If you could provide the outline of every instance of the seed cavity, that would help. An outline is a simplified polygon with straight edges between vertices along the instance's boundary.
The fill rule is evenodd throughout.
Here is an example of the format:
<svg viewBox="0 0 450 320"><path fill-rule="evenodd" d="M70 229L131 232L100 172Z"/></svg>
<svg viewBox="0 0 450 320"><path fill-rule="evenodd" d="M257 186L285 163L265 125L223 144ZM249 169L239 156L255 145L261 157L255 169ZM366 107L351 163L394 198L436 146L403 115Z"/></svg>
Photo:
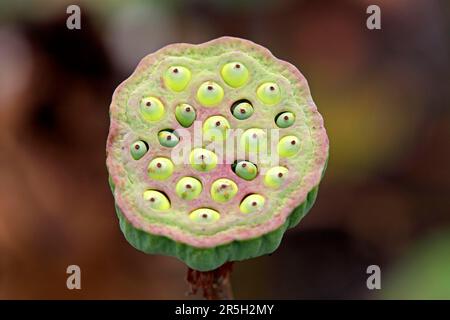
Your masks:
<svg viewBox="0 0 450 320"><path fill-rule="evenodd" d="M281 166L276 166L269 169L264 177L264 184L268 187L276 189L282 187L285 183L288 177L289 170L285 167Z"/></svg>
<svg viewBox="0 0 450 320"><path fill-rule="evenodd" d="M158 180L165 180L171 176L174 170L174 166L171 160L167 158L161 157L157 157L150 161L150 162L147 169L148 175L151 179Z"/></svg>
<svg viewBox="0 0 450 320"><path fill-rule="evenodd" d="M239 161L234 161L236 162L232 164L232 169L235 173L236 175L245 180L251 181L251 180L255 179L258 173L258 169L256 165L253 163L249 161L243 160Z"/></svg>
<svg viewBox="0 0 450 320"><path fill-rule="evenodd" d="M192 200L198 198L202 191L203 187L202 188L202 183L197 179L193 177L183 177L178 181L176 185L175 190L177 194L181 199L188 200Z"/></svg>
<svg viewBox="0 0 450 320"><path fill-rule="evenodd" d="M295 115L291 112L281 112L283 113L279 113L275 118L275 122L278 127L282 128L286 128L291 126L295 121Z"/></svg>
<svg viewBox="0 0 450 320"><path fill-rule="evenodd" d="M220 219L220 215L218 211L208 208L200 208L191 212L189 215L190 220L196 223L209 223L214 222Z"/></svg>
<svg viewBox="0 0 450 320"><path fill-rule="evenodd" d="M254 110L252 105L250 101L243 99L238 101L237 101L232 105L230 110L234 117L239 120L243 120L247 119L253 115Z"/></svg>
<svg viewBox="0 0 450 320"><path fill-rule="evenodd" d="M168 197L162 192L155 190L147 190L143 192L143 197L145 201L148 201L150 208L155 211L160 212L166 211L170 209L171 205Z"/></svg>
<svg viewBox="0 0 450 320"><path fill-rule="evenodd" d="M154 122L159 120L164 116L165 110L164 106L160 100L158 98L154 97L146 97L141 100L140 107L140 113L142 118L146 121L150 122Z"/></svg>
<svg viewBox="0 0 450 320"><path fill-rule="evenodd" d="M147 152L149 148L147 143L144 141L140 140L135 142L130 146L130 153L132 157L134 160L138 160L142 158Z"/></svg>
<svg viewBox="0 0 450 320"><path fill-rule="evenodd" d="M289 135L291 136L286 136L281 139L278 143L277 147L277 151L280 157L284 157L285 158L294 156L299 152L300 148L300 146L299 139L295 136Z"/></svg>
<svg viewBox="0 0 450 320"><path fill-rule="evenodd" d="M202 172L208 172L214 169L217 165L218 160L217 155L213 152L209 150L201 148L196 148L191 151L191 152L189 156L189 161L192 167L196 170Z"/></svg>
<svg viewBox="0 0 450 320"><path fill-rule="evenodd" d="M262 195L258 194L250 194L243 199L240 205L240 211L245 214L254 213L263 209L265 203L265 199Z"/></svg>
<svg viewBox="0 0 450 320"><path fill-rule="evenodd" d="M224 90L220 85L212 81L208 81L200 85L197 92L197 99L200 104L206 107L212 107L218 105L222 100L224 96Z"/></svg>
<svg viewBox="0 0 450 320"><path fill-rule="evenodd" d="M163 79L166 87L173 91L177 92L181 92L186 88L189 83L191 79L191 72L188 68L181 66L173 66L168 68L164 74Z"/></svg>
<svg viewBox="0 0 450 320"><path fill-rule="evenodd" d="M239 62L231 62L224 65L221 70L221 75L225 83L234 88L240 87L244 85L248 82L249 78L249 72L246 66Z"/></svg>
<svg viewBox="0 0 450 320"><path fill-rule="evenodd" d="M265 105L272 106L278 103L281 99L281 94L279 86L275 83L271 82L267 82L260 85L257 90L257 95L258 97Z"/></svg>
<svg viewBox="0 0 450 320"><path fill-rule="evenodd" d="M224 203L230 201L236 195L238 191L238 187L236 183L233 181L229 179L225 178L222 178L217 180L212 183L210 191L212 199L217 202Z"/></svg>
<svg viewBox="0 0 450 320"><path fill-rule="evenodd" d="M184 103L178 105L175 109L175 116L177 120L180 124L181 125L186 128L191 126L194 121L195 121L196 117L196 112L195 108L188 104Z"/></svg>
<svg viewBox="0 0 450 320"><path fill-rule="evenodd" d="M167 147L171 148L175 146L179 143L179 138L176 132L172 129L163 129L165 130L161 130L158 134L158 139L161 145Z"/></svg>

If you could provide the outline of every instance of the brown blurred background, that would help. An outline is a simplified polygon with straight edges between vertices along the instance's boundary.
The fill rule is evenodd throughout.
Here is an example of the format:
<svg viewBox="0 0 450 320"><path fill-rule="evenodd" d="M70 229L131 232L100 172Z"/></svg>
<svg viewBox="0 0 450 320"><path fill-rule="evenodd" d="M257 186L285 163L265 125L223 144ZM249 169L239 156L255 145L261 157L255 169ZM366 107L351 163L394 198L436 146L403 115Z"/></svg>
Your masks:
<svg viewBox="0 0 450 320"><path fill-rule="evenodd" d="M224 35L240 36L268 47L277 57L294 63L308 79L314 99L324 117L330 140L330 162L316 204L300 226L287 232L279 249L272 255L235 264L232 281L236 298L450 298L450 120L449 1L396 0L374 1L217 0L159 1L8 1L0 2L0 299L18 298L99 299L103 298L186 299L185 266L174 258L145 255L135 250L126 242L119 229L108 184L105 163L105 144L109 126L108 109L114 88L130 74L143 56L169 43L178 42L200 43ZM66 267L71 264L80 265L82 272L82 290L66 290ZM369 291L366 286L366 267L372 264L380 265L382 274L382 290ZM380 5L382 30L369 31L366 27L366 9L369 4ZM81 30L68 30L66 8L70 3L81 6Z"/></svg>

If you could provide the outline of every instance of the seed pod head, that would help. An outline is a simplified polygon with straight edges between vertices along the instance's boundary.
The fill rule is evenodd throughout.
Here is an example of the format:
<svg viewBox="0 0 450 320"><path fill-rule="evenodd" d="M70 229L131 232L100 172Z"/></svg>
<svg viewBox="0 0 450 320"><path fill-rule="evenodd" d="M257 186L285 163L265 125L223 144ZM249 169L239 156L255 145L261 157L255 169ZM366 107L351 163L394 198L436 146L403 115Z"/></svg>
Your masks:
<svg viewBox="0 0 450 320"><path fill-rule="evenodd" d="M307 82L295 67L272 56L267 49L246 40L225 37L200 45L178 44L170 45L144 58L133 74L116 89L110 107L110 128L107 145L107 166L121 228L127 239L134 247L147 253L158 253L177 257L194 269L202 271L213 270L228 261L244 260L273 252L278 246L285 230L298 224L313 204L328 156L328 140L322 119L311 97Z"/></svg>

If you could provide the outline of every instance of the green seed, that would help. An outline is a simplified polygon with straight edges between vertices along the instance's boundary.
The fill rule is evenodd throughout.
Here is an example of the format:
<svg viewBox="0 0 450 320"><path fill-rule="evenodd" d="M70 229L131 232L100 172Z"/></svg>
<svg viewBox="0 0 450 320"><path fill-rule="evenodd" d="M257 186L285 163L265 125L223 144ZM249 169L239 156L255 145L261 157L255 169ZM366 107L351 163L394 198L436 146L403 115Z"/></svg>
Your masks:
<svg viewBox="0 0 450 320"><path fill-rule="evenodd" d="M235 173L240 177L246 180L252 180L257 176L258 170L256 166L256 165L251 162L247 161L241 161L236 164L236 165L234 169Z"/></svg>
<svg viewBox="0 0 450 320"><path fill-rule="evenodd" d="M146 97L141 100L140 106L140 110L142 118L146 121L152 122L160 120L163 116L165 111L164 106L160 100L154 97Z"/></svg>
<svg viewBox="0 0 450 320"><path fill-rule="evenodd" d="M177 183L175 189L176 192L179 197L185 200L190 200L195 199L199 196L202 191L202 186L201 182L197 179L192 177L182 177Z"/></svg>
<svg viewBox="0 0 450 320"><path fill-rule="evenodd" d="M212 81L208 81L208 82L203 83L199 88L197 92L197 99L200 103L202 105L206 107L211 107L215 106L221 102L224 96L224 91L220 85Z"/></svg>
<svg viewBox="0 0 450 320"><path fill-rule="evenodd" d="M234 88L240 87L244 85L248 81L249 77L249 73L247 68L241 63L237 62L231 62L224 65L221 71L221 75L225 82L230 86Z"/></svg>
<svg viewBox="0 0 450 320"><path fill-rule="evenodd" d="M150 204L150 208L155 211L165 211L169 210L171 206L169 201L167 197L162 193L158 191L154 190L146 190L143 194L143 198Z"/></svg>
<svg viewBox="0 0 450 320"><path fill-rule="evenodd" d="M253 114L254 110L251 104L247 102L241 102L233 106L232 112L235 118L240 119L238 120L243 120L247 119Z"/></svg>
<svg viewBox="0 0 450 320"><path fill-rule="evenodd" d="M285 136L278 142L277 149L278 153L280 157L291 157L295 155L299 152L300 148L300 144L298 138L294 136Z"/></svg>
<svg viewBox="0 0 450 320"><path fill-rule="evenodd" d="M189 218L194 222L201 223L207 223L214 222L220 219L220 215L217 211L207 208L201 208L193 211L189 214Z"/></svg>
<svg viewBox="0 0 450 320"><path fill-rule="evenodd" d="M176 92L180 92L184 90L190 81L191 79L191 74L190 70L185 67L181 66L172 66L166 70L163 77L165 85L172 90Z"/></svg>
<svg viewBox="0 0 450 320"><path fill-rule="evenodd" d="M222 141L226 139L229 134L230 125L228 121L225 117L221 116L212 116L204 121L203 128L203 136L206 141Z"/></svg>
<svg viewBox="0 0 450 320"><path fill-rule="evenodd" d="M258 194L251 194L244 198L240 205L240 209L242 213L248 214L249 213L253 213L261 210L264 206L265 201L264 197Z"/></svg>
<svg viewBox="0 0 450 320"><path fill-rule="evenodd" d="M260 100L265 104L270 106L273 105L277 104L280 100L281 98L281 94L279 86L275 83L271 82L261 84L257 90L257 95Z"/></svg>
<svg viewBox="0 0 450 320"><path fill-rule="evenodd" d="M267 138L266 133L264 130L257 128L252 128L247 130L241 135L240 142L241 147L247 152L256 153L265 151L267 148Z"/></svg>
<svg viewBox="0 0 450 320"><path fill-rule="evenodd" d="M212 199L218 202L223 203L227 202L233 198L237 193L238 191L238 187L235 182L229 179L224 178L220 178L212 183L210 191Z"/></svg>
<svg viewBox="0 0 450 320"><path fill-rule="evenodd" d="M195 170L203 172L208 172L212 170L216 167L218 161L217 156L215 153L209 150L201 148L196 148L191 151L191 152L189 156L189 160L191 165Z"/></svg>
<svg viewBox="0 0 450 320"><path fill-rule="evenodd" d="M167 158L162 157L159 157L155 158L149 163L148 168L148 175L151 179L158 180L164 180L171 176L174 170L174 166L171 160Z"/></svg>
<svg viewBox="0 0 450 320"><path fill-rule="evenodd" d="M283 112L277 116L275 121L276 121L277 126L281 128L285 128L289 127L293 124L295 120L295 116L293 113L289 112Z"/></svg>
<svg viewBox="0 0 450 320"><path fill-rule="evenodd" d="M277 166L268 170L264 178L264 183L267 187L274 188L279 188L283 185L286 180L287 179L289 170L286 168L281 166Z"/></svg>
<svg viewBox="0 0 450 320"><path fill-rule="evenodd" d="M173 132L167 130L163 130L158 133L158 139L161 145L166 147L170 147L171 148L175 146L179 143L179 139L177 135Z"/></svg>
<svg viewBox="0 0 450 320"><path fill-rule="evenodd" d="M130 151L131 155L134 160L138 160L142 158L146 153L148 150L148 145L143 141L135 141L130 147Z"/></svg>
<svg viewBox="0 0 450 320"><path fill-rule="evenodd" d="M196 118L196 110L192 106L188 104L183 103L179 105L178 105L175 110L175 116L178 122L184 127L190 127L195 120Z"/></svg>

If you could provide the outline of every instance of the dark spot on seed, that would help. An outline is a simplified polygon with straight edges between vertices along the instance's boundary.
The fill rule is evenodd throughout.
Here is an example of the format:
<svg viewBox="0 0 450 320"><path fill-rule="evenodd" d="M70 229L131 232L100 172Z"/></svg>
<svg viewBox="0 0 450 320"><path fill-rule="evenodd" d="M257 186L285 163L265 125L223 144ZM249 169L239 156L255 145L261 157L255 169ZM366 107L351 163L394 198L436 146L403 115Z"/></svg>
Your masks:
<svg viewBox="0 0 450 320"><path fill-rule="evenodd" d="M151 201L149 202L154 202L155 201L155 197L154 199L153 197L149 199Z"/></svg>
<svg viewBox="0 0 450 320"><path fill-rule="evenodd" d="M284 116L284 120L286 120L286 121L290 118L287 116L288 115Z"/></svg>
<svg viewBox="0 0 450 320"><path fill-rule="evenodd" d="M202 214L202 218L207 218L207 214Z"/></svg>
<svg viewBox="0 0 450 320"><path fill-rule="evenodd" d="M168 135L166 139L170 141L172 139L171 135Z"/></svg>
<svg viewBox="0 0 450 320"><path fill-rule="evenodd" d="M280 177L280 178L284 175L281 173L282 172L278 173L278 177Z"/></svg>
<svg viewBox="0 0 450 320"><path fill-rule="evenodd" d="M211 91L212 89L213 91L213 86L209 85L207 86L207 90Z"/></svg>
<svg viewBox="0 0 450 320"><path fill-rule="evenodd" d="M220 121L218 121L214 124L217 126L220 126L221 122L220 124Z"/></svg>
<svg viewBox="0 0 450 320"><path fill-rule="evenodd" d="M223 184L221 186L222 190L223 189L227 188L227 185Z"/></svg>
<svg viewBox="0 0 450 320"><path fill-rule="evenodd" d="M252 202L252 206L256 206L258 204L256 202Z"/></svg>
<svg viewBox="0 0 450 320"><path fill-rule="evenodd" d="M244 168L247 166L246 162L245 164L244 162L241 166Z"/></svg>
<svg viewBox="0 0 450 320"><path fill-rule="evenodd" d="M137 143L135 146L136 151L137 150L141 149L140 148L140 147Z"/></svg>
<svg viewBox="0 0 450 320"><path fill-rule="evenodd" d="M255 133L251 136L255 139L257 138L257 134Z"/></svg>
<svg viewBox="0 0 450 320"><path fill-rule="evenodd" d="M173 71L173 73L178 73L179 70L176 68L174 68Z"/></svg>
<svg viewBox="0 0 450 320"><path fill-rule="evenodd" d="M186 188L189 189L193 188L192 187L190 184L186 184Z"/></svg>
<svg viewBox="0 0 450 320"><path fill-rule="evenodd" d="M270 86L269 88L272 92L273 90L274 92L275 88L274 86Z"/></svg>
<svg viewBox="0 0 450 320"><path fill-rule="evenodd" d="M240 68L240 64L236 64L235 67L236 68L240 69L238 68Z"/></svg>
<svg viewBox="0 0 450 320"><path fill-rule="evenodd" d="M294 141L293 139L291 142L291 145L295 145L296 143L295 139Z"/></svg>
<svg viewBox="0 0 450 320"><path fill-rule="evenodd" d="M188 106L185 110L186 112L190 112L191 110L190 106L189 108Z"/></svg>
<svg viewBox="0 0 450 320"><path fill-rule="evenodd" d="M157 163L156 167L157 166L159 168L163 167L162 166L162 164L161 163Z"/></svg>
<svg viewBox="0 0 450 320"><path fill-rule="evenodd" d="M151 102L149 100L147 103L146 101L146 106L149 107L151 106Z"/></svg>
<svg viewBox="0 0 450 320"><path fill-rule="evenodd" d="M204 155L200 155L200 159L204 159L206 157Z"/></svg>
<svg viewBox="0 0 450 320"><path fill-rule="evenodd" d="M240 113L244 114L246 112L245 109L240 109Z"/></svg>

